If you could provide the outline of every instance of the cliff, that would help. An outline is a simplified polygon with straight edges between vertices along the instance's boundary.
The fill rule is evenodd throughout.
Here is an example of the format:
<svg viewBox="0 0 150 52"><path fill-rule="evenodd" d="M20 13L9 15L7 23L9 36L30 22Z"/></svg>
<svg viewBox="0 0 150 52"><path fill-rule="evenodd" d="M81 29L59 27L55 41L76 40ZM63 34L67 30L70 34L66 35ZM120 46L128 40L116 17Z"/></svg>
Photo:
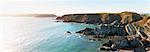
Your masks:
<svg viewBox="0 0 150 52"><path fill-rule="evenodd" d="M87 30L87 28L86 28L82 30L77 32L77 33L81 33L85 35L97 35L112 36L117 36L115 35L120 36L132 35L135 34L135 36L138 32L142 33L143 30L146 34L150 34L150 17L147 15L143 15L137 14L139 13L124 11L126 12L116 13L93 13L77 14L68 14L61 17L56 18L59 20L63 20L65 22L74 22L79 23L94 24L99 24L99 27L95 28L92 30ZM142 35L141 35L141 36L145 37Z"/></svg>
<svg viewBox="0 0 150 52"><path fill-rule="evenodd" d="M80 31L78 32L88 35L92 35L90 34L94 35L98 35L111 36L115 36L115 35L119 36L123 36L128 35L126 31L125 26L130 23L139 21L144 18L139 14L134 12L130 12L124 11L126 12L116 13L93 13L77 14L68 14L61 17L59 17L56 19L63 20L65 22L74 22L79 23L94 24L101 24L101 26L97 28L93 29L95 30L89 31L83 31L87 29L84 29L84 30L80 32Z"/></svg>
<svg viewBox="0 0 150 52"><path fill-rule="evenodd" d="M78 33L88 36L86 37L90 37L89 40L96 40L94 41L99 40L97 41L102 40L99 38L109 38L106 40L111 40L107 42L102 45L103 47L100 49L105 50L109 50L126 49L133 49L134 51L135 52L139 51L142 52L147 52L145 51L150 50L150 15L142 15L134 12L130 12L124 11L126 12L116 13L90 13L86 14L88 13L82 14L68 14L61 17L56 18L59 20L63 20L65 22L74 22L79 23L94 24L98 24L96 28L86 28L85 26L85 29L75 32Z"/></svg>
<svg viewBox="0 0 150 52"><path fill-rule="evenodd" d="M91 24L109 24L114 22L115 21L116 21L115 24L121 24L126 25L128 23L134 22L139 20L143 18L140 16L141 15L133 12L122 12L120 13L92 13L78 14L68 14L61 17L59 17L56 19L63 20L65 22L77 22Z"/></svg>

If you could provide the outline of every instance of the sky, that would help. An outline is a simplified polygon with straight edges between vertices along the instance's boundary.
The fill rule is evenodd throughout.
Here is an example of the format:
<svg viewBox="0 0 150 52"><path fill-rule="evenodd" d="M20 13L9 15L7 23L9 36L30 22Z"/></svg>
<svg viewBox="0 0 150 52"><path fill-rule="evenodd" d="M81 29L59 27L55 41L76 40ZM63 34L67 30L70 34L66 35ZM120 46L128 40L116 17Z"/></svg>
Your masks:
<svg viewBox="0 0 150 52"><path fill-rule="evenodd" d="M60 15L74 13L92 13L109 12L115 12L130 11L140 13L150 13L150 0L131 0L133 1L129 0L0 0L0 15L13 14L21 14L38 13L44 13L53 14Z"/></svg>

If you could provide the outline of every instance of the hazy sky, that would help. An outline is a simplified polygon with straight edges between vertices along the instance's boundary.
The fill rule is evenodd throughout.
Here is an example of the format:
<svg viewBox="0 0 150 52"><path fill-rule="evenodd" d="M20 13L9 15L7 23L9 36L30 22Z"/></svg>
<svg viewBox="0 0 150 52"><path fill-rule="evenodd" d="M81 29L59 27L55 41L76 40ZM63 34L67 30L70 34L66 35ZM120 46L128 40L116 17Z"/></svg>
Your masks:
<svg viewBox="0 0 150 52"><path fill-rule="evenodd" d="M150 0L149 1L147 0L131 0L133 1L129 0L0 0L0 14L20 14L24 13L22 14L31 13L53 13L59 15L65 14L68 13L84 13L89 12L87 13L102 12L116 12L127 11L131 11L141 13L150 13Z"/></svg>

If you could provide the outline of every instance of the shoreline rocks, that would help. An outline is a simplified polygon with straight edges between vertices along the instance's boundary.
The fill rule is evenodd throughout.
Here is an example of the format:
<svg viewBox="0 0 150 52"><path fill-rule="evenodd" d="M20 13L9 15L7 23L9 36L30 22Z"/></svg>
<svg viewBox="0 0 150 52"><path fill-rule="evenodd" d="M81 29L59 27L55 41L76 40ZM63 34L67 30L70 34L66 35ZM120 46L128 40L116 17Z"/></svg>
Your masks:
<svg viewBox="0 0 150 52"><path fill-rule="evenodd" d="M146 48L150 48L150 46L144 45L146 44L150 44L150 42L147 42L147 43L143 41L140 40L140 38L136 38L138 37L131 39L130 40L127 36L127 38L116 40L110 40L102 45L103 47L100 49L104 50L117 49L130 50L136 51L140 50L145 52L149 50L146 50Z"/></svg>
<svg viewBox="0 0 150 52"><path fill-rule="evenodd" d="M126 27L122 26L108 25L103 25L99 26L99 27L94 29L90 28L86 28L82 30L76 32L76 33L80 33L84 35L91 35L104 36L124 36L128 35L126 31L125 32L125 28Z"/></svg>

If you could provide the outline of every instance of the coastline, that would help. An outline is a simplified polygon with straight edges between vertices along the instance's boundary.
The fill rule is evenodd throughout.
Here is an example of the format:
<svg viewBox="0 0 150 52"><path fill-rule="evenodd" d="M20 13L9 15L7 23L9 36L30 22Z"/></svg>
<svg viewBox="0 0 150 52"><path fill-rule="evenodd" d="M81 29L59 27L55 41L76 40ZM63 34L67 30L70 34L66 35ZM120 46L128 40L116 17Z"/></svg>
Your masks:
<svg viewBox="0 0 150 52"><path fill-rule="evenodd" d="M85 26L85 29L75 32L86 36L90 39L89 40L97 41L101 41L104 37L104 39L107 38L109 38L106 40L110 40L109 41L103 44L103 45L107 44L105 45L109 48L103 48L107 50L111 50L115 49L113 50L119 49L121 51L126 51L118 48L129 49L135 49L131 51L138 51L140 49L141 49L140 51L145 52L147 47L150 47L150 39L149 41L150 37L148 33L145 32L149 32L150 28L150 23L149 25L150 21L149 23L150 19L150 16L147 16L132 12L128 12L124 11L126 12L116 13L101 13L85 14L87 13L83 14L68 14L61 17L58 17L55 19L59 20L63 20L63 22L65 22L70 23L68 22L82 23L89 24L100 25L99 27L93 28L86 28ZM111 47L114 45L118 46L120 47ZM127 42L131 42L129 43L123 43L124 42L123 41ZM145 30L145 28L146 28L148 29ZM122 43L118 43L121 42L122 42ZM125 50L128 51L130 50ZM142 29L143 27L144 29ZM135 46L134 44L135 42ZM115 44L116 43L118 44ZM145 48L142 48L143 47Z"/></svg>

